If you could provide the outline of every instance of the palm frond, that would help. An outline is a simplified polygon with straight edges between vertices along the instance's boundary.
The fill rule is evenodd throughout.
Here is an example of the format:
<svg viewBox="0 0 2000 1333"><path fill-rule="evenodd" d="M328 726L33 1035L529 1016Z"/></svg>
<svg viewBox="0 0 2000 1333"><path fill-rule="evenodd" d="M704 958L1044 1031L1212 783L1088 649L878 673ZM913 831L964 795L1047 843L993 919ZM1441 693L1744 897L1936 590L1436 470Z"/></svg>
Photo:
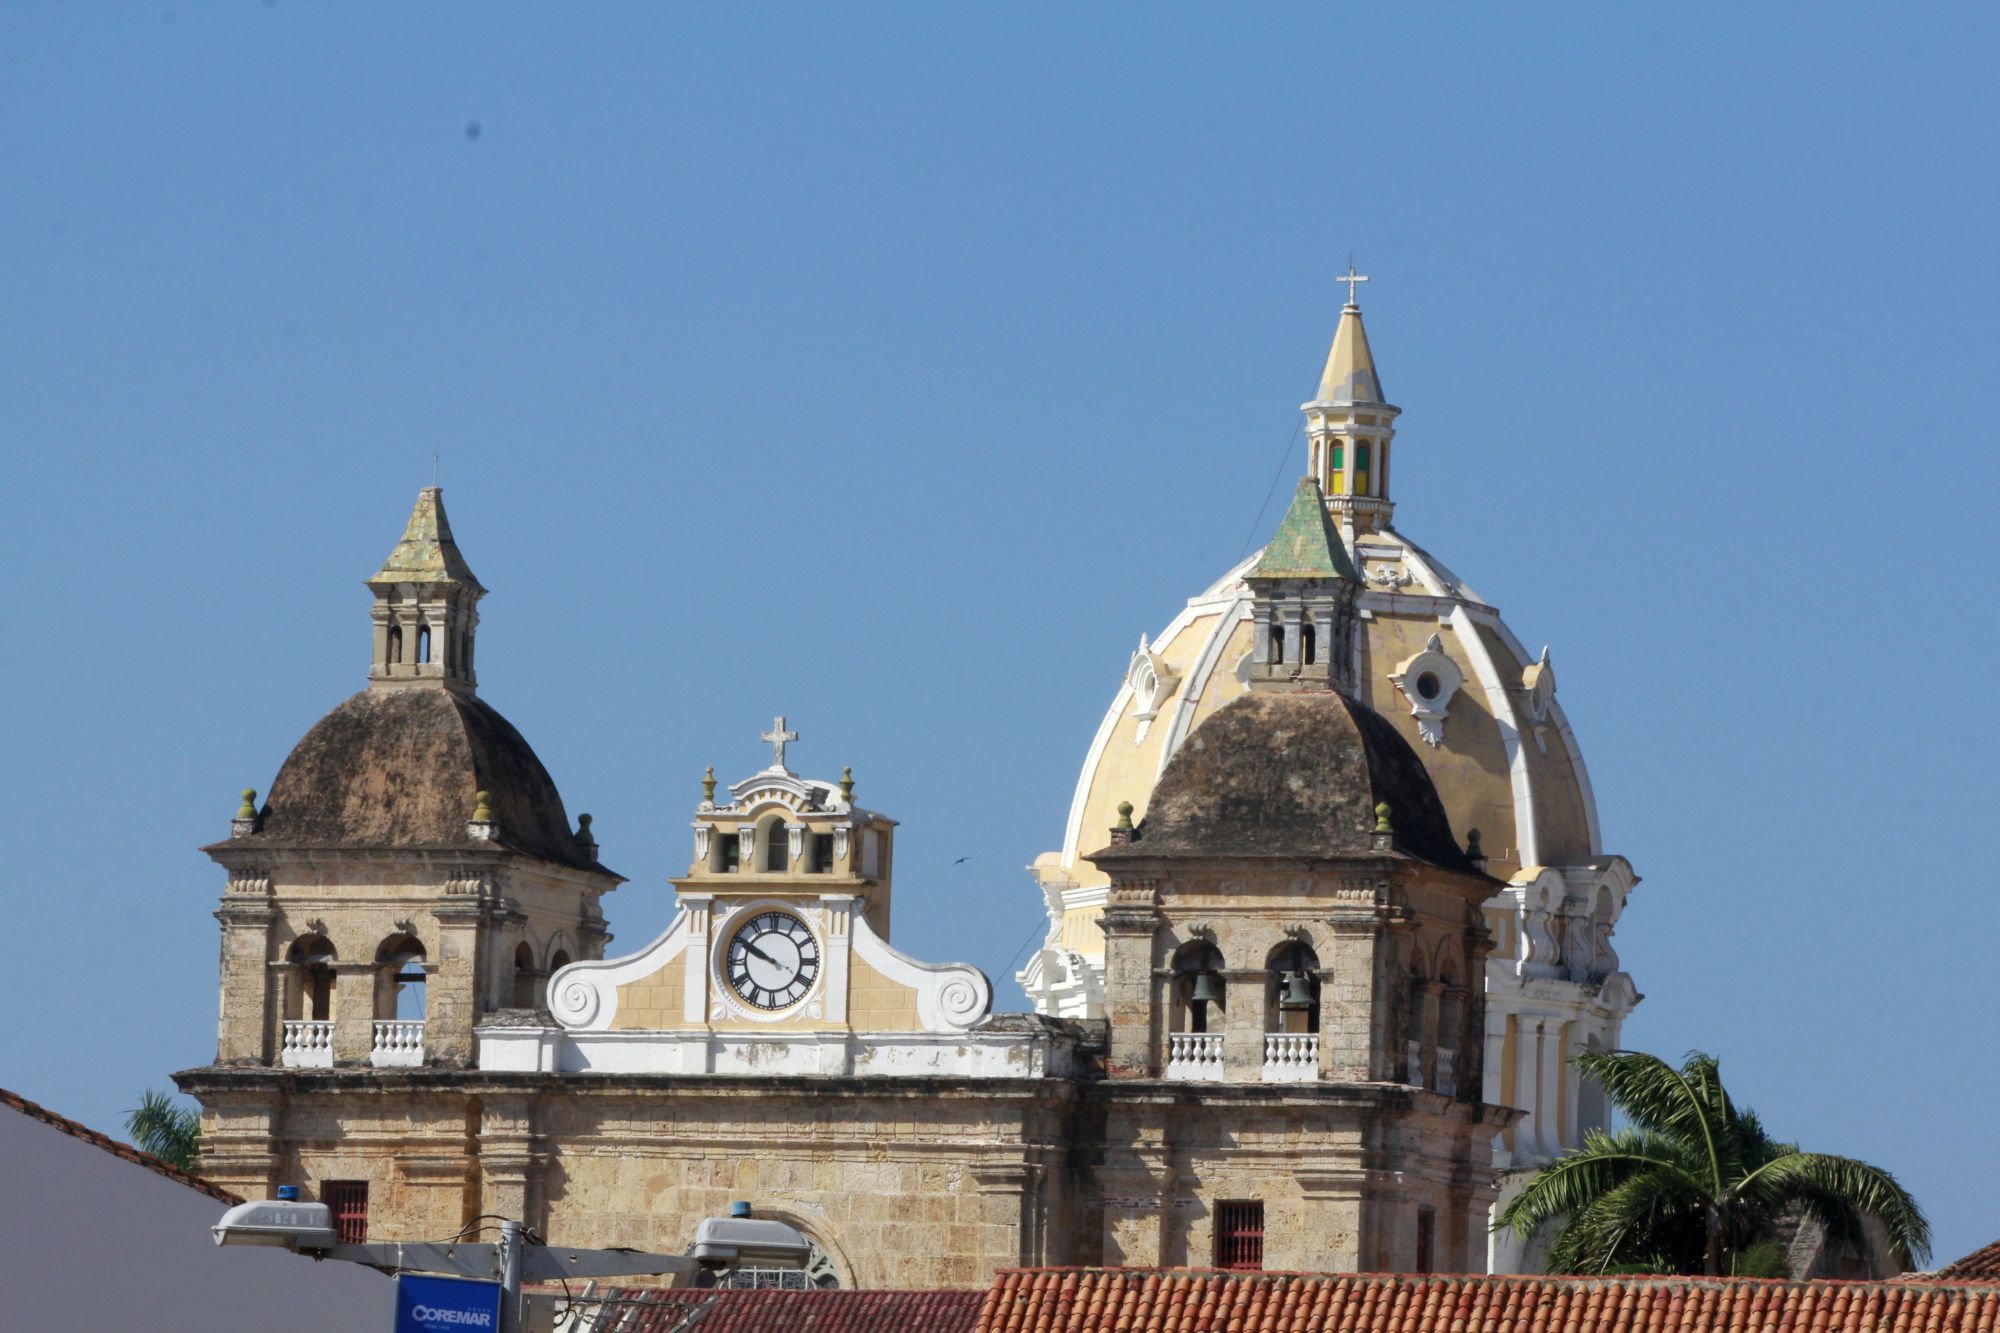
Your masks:
<svg viewBox="0 0 2000 1333"><path fill-rule="evenodd" d="M1726 1093L1717 1095L1720 1083L1714 1058L1693 1052L1679 1071L1658 1057L1646 1053L1624 1050L1608 1052L1583 1052L1572 1059L1579 1072L1600 1084L1610 1100L1633 1124L1699 1148L1712 1164L1708 1172L1712 1189L1721 1185L1718 1139L1724 1124L1717 1107L1728 1107Z"/></svg>
<svg viewBox="0 0 2000 1333"><path fill-rule="evenodd" d="M1704 1221L1706 1201L1696 1183L1678 1171L1655 1170L1636 1173L1582 1206L1564 1222L1551 1248L1546 1270L1552 1273L1603 1273L1613 1269L1657 1264L1652 1271L1680 1271L1691 1261L1698 1267L1705 1237Z"/></svg>
<svg viewBox="0 0 2000 1333"><path fill-rule="evenodd" d="M1886 1233L1892 1257L1906 1270L1923 1264L1930 1257L1930 1224L1914 1199L1888 1171L1857 1160L1831 1155L1793 1151L1770 1161L1744 1181L1738 1192L1753 1197L1774 1212L1785 1203L1798 1202L1836 1238L1858 1244L1862 1243L1861 1215L1869 1215L1880 1221Z"/></svg>
<svg viewBox="0 0 2000 1333"><path fill-rule="evenodd" d="M193 1171L199 1152L200 1117L194 1109L178 1105L169 1094L149 1089L143 1093L140 1106L127 1114L126 1127L136 1147L181 1170Z"/></svg>
<svg viewBox="0 0 2000 1333"><path fill-rule="evenodd" d="M1702 1183L1699 1175L1690 1172L1686 1153L1672 1140L1644 1129L1628 1128L1612 1133L1592 1131L1582 1145L1536 1175L1502 1210L1494 1224L1526 1239L1555 1218L1575 1216L1601 1197L1639 1174L1657 1173L1678 1179L1698 1191Z"/></svg>

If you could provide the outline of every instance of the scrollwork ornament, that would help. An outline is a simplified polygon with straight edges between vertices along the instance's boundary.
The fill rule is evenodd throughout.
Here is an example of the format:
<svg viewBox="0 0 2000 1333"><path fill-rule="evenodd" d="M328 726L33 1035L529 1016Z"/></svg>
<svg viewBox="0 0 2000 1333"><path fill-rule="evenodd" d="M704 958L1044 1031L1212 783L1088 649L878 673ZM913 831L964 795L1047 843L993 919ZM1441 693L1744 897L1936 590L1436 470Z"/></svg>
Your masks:
<svg viewBox="0 0 2000 1333"><path fill-rule="evenodd" d="M588 977L574 974L549 989L549 1007L553 1016L567 1028L588 1028L599 1014L603 1003L603 995L599 987Z"/></svg>

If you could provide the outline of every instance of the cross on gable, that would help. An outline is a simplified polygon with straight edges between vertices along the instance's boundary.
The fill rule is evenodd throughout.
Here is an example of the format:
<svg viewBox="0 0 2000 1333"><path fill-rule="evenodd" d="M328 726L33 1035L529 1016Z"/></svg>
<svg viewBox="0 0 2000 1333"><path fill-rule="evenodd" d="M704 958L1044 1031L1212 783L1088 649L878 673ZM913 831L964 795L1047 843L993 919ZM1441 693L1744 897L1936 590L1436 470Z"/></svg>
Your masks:
<svg viewBox="0 0 2000 1333"><path fill-rule="evenodd" d="M1367 276L1358 274L1355 270L1350 257L1349 269L1345 275L1337 275L1336 281L1345 282L1349 288L1347 304L1351 305L1355 304L1355 288L1357 284L1370 280Z"/></svg>
<svg viewBox="0 0 2000 1333"><path fill-rule="evenodd" d="M797 731L786 730L786 718L781 715L775 717L772 730L761 734L761 739L773 746L773 768L784 771L788 771L785 760L785 750L788 743L795 742L799 739Z"/></svg>

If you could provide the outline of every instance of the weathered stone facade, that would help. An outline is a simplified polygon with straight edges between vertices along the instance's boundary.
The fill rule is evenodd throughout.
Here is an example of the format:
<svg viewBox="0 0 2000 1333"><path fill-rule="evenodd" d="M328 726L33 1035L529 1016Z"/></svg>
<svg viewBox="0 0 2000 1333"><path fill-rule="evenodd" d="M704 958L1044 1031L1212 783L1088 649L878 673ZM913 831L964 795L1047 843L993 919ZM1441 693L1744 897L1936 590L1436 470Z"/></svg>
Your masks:
<svg viewBox="0 0 2000 1333"><path fill-rule="evenodd" d="M438 494L427 490L395 555L376 578L375 660L368 691L336 709L294 749L262 810L247 798L228 839L205 850L229 872L222 905L222 1019L216 1064L178 1076L203 1105L203 1171L249 1197L295 1183L310 1197L344 1198L374 1239L438 1239L488 1215L520 1218L555 1245L683 1249L699 1221L744 1198L815 1239L821 1281L865 1287L982 1285L999 1266L1246 1263L1299 1268L1478 1268L1495 1138L1511 1114L1481 1102L1483 902L1495 885L1454 842L1420 761L1384 721L1335 687L1353 675L1340 635L1290 673L1272 656L1248 697L1210 719L1164 774L1145 822L1105 830L1106 1019L1084 1023L990 1012L990 986L974 968L909 959L888 943L894 821L854 804L852 780L808 781L786 767L784 719L772 729L773 763L718 795L711 774L693 822L693 859L669 930L633 954L605 959L600 896L617 885L528 746L475 692L470 669L479 588L452 543ZM1315 490L1301 489L1261 623L1298 643L1315 616L1343 626L1356 589ZM452 646L436 671L422 657L434 633Z"/></svg>

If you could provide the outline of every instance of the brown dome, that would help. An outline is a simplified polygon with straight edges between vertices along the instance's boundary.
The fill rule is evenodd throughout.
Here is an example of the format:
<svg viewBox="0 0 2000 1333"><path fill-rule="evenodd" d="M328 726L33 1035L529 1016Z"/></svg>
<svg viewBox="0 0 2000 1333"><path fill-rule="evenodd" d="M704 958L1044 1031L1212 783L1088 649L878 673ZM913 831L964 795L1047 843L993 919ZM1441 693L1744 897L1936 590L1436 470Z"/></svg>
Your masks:
<svg viewBox="0 0 2000 1333"><path fill-rule="evenodd" d="M1369 708L1337 692L1255 692L1233 701L1197 727L1164 769L1132 842L1094 854L1093 861L1174 853L1226 856L1335 857L1372 855L1377 804L1389 805L1394 851L1455 870L1476 870L1454 839L1438 795L1418 756L1391 723Z"/></svg>
<svg viewBox="0 0 2000 1333"><path fill-rule="evenodd" d="M406 849L496 847L574 868L612 874L591 860L577 843L560 796L550 776L521 734L497 711L473 695L440 687L364 691L349 698L320 720L293 749L274 782L251 842L272 846ZM487 791L499 836L492 842L477 842L467 836L466 826L479 791Z"/></svg>

